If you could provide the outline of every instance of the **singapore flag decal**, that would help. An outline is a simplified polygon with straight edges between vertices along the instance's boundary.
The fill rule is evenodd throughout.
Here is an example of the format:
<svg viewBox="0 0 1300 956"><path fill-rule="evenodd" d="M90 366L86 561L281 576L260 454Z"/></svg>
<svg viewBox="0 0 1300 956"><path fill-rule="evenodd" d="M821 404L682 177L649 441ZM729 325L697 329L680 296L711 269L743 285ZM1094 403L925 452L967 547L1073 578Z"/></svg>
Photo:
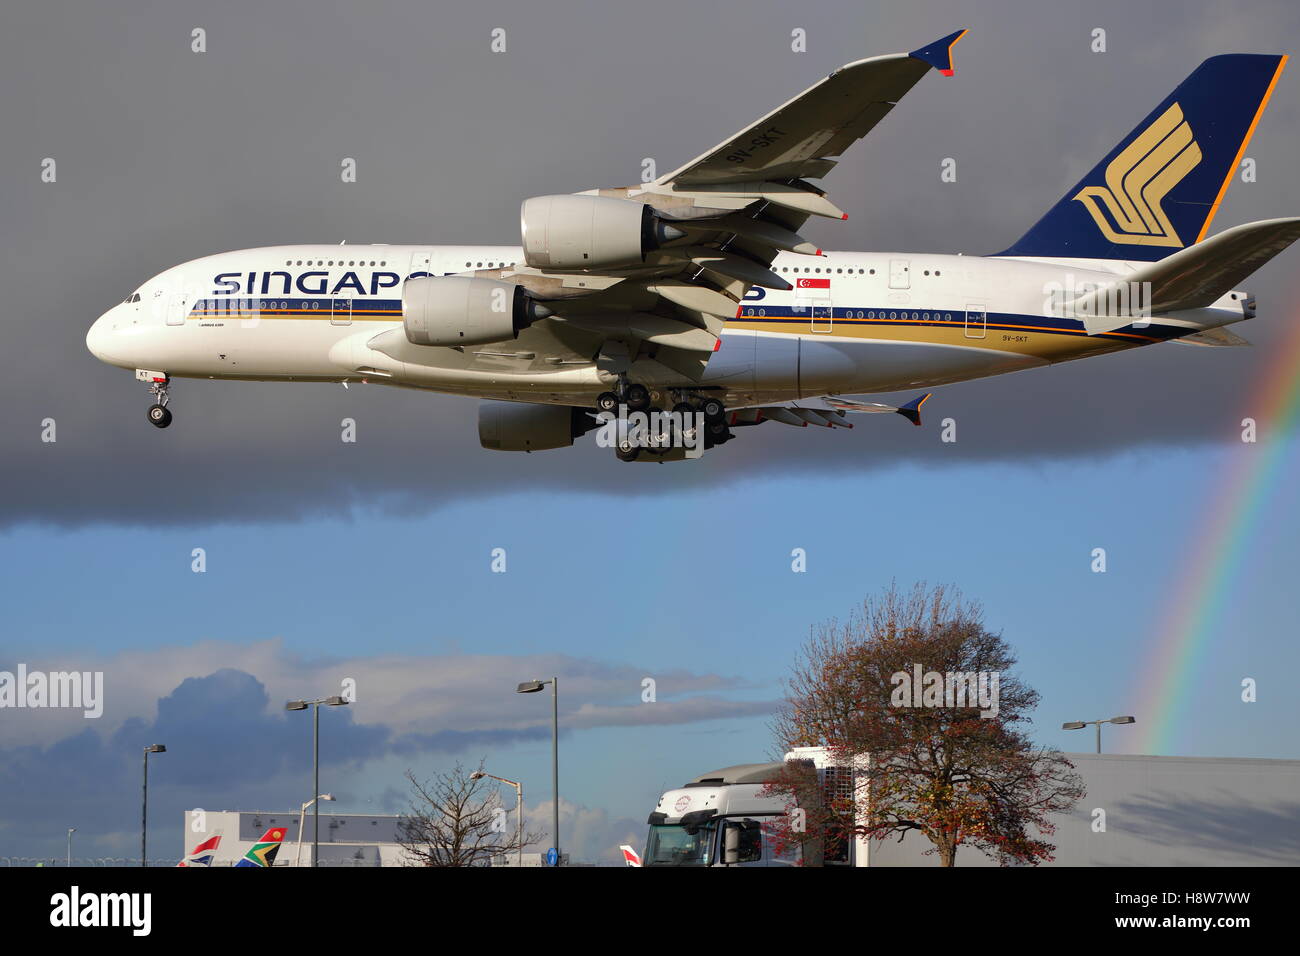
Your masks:
<svg viewBox="0 0 1300 956"><path fill-rule="evenodd" d="M799 278L797 281L797 288L802 289L830 289L830 278Z"/></svg>

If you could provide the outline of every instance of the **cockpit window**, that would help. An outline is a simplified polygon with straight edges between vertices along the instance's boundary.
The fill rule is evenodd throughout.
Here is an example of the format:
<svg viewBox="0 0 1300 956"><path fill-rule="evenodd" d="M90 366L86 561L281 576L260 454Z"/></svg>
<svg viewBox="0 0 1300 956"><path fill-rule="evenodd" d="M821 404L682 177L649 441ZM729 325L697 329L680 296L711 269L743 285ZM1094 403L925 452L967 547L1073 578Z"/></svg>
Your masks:
<svg viewBox="0 0 1300 956"><path fill-rule="evenodd" d="M139 302L141 299L139 292L135 292L130 295L125 301L125 303L130 303Z"/></svg>

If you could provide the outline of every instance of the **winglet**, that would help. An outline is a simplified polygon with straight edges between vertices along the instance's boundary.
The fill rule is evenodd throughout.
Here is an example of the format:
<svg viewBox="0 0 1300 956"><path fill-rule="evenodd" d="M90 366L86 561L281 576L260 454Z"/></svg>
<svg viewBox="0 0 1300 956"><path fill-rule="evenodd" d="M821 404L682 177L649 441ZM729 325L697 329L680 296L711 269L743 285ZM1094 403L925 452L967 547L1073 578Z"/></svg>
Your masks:
<svg viewBox="0 0 1300 956"><path fill-rule="evenodd" d="M952 57L952 47L969 31L964 29L947 36L925 47L911 52L909 56L922 61L937 69L945 76L954 76L954 67Z"/></svg>
<svg viewBox="0 0 1300 956"><path fill-rule="evenodd" d="M932 393L926 393L901 406L897 409L897 413L909 420L915 426L921 426L920 410L921 406L932 396Z"/></svg>

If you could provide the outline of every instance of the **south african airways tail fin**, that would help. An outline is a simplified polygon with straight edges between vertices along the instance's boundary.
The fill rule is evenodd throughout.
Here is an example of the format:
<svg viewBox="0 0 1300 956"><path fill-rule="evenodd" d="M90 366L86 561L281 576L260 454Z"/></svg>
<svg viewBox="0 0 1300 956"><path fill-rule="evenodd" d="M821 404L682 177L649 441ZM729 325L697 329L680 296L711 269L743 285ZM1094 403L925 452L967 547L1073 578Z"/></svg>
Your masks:
<svg viewBox="0 0 1300 956"><path fill-rule="evenodd" d="M1052 258L1084 258L1156 261L1199 241L1205 236L1287 60L1287 56L1237 54L1208 58L1016 243L997 255Z"/></svg>
<svg viewBox="0 0 1300 956"><path fill-rule="evenodd" d="M272 827L265 832L261 839L254 844L241 860L235 863L235 867L247 867L270 868L273 864L285 834L285 829L281 827Z"/></svg>

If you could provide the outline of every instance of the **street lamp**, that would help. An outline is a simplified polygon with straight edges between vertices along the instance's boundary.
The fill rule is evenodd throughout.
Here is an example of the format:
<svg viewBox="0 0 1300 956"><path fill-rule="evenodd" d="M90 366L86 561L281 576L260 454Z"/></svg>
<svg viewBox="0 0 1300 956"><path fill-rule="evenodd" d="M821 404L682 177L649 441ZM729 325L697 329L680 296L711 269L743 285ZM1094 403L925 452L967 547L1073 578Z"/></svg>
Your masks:
<svg viewBox="0 0 1300 956"><path fill-rule="evenodd" d="M1136 719L1132 716L1118 716L1105 720L1078 722L1067 722L1061 725L1063 730L1075 730L1082 729L1089 725L1096 725L1096 753L1101 755L1101 725L1105 723L1116 724L1134 724Z"/></svg>
<svg viewBox="0 0 1300 956"><path fill-rule="evenodd" d="M319 799L321 795L319 788L319 706L323 704L329 706L342 706L350 703L344 697L336 695L312 700L294 700L286 703L286 709L290 711L306 710L310 706L313 710L313 800L315 804L313 808L314 828L312 862L313 867L318 866L319 818Z"/></svg>
<svg viewBox="0 0 1300 956"><path fill-rule="evenodd" d="M300 810L300 821L297 845L297 853L295 859L295 869L300 865L300 861L302 845L302 836L306 810L316 802L316 798L302 804ZM324 801L334 801L336 798L331 794L320 794L319 800Z"/></svg>
<svg viewBox="0 0 1300 956"><path fill-rule="evenodd" d="M471 774L470 779L476 780L486 776L512 786L516 789L517 803L517 840L518 866L522 868L523 825L522 810L522 784L517 782L482 771L477 771Z"/></svg>
<svg viewBox="0 0 1300 956"><path fill-rule="evenodd" d="M560 855L559 822L558 763L558 678L554 677L549 680L534 680L518 684L516 692L521 694L540 692L549 682L553 692L552 750L553 778L553 844L556 854L556 864L559 865Z"/></svg>
<svg viewBox="0 0 1300 956"><path fill-rule="evenodd" d="M148 758L150 753L165 753L167 748L163 745L151 745L143 748L143 779L142 802L142 838L141 867L147 866L147 793L148 771Z"/></svg>
<svg viewBox="0 0 1300 956"><path fill-rule="evenodd" d="M76 831L76 827L69 827L67 830L67 867L71 868L71 856L72 834Z"/></svg>

